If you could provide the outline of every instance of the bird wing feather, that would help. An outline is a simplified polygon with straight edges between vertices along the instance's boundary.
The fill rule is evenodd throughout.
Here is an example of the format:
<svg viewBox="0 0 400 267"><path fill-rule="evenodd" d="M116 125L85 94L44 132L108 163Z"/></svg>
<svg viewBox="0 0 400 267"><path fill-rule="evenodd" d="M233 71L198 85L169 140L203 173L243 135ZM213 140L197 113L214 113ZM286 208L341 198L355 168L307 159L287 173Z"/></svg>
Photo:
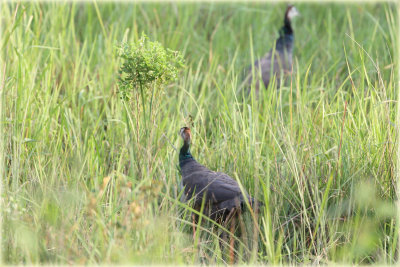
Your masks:
<svg viewBox="0 0 400 267"><path fill-rule="evenodd" d="M240 197L242 193L239 186L237 182L225 173L212 171L201 165L202 166L188 166L191 171L184 176L183 181L183 185L185 188L185 192L186 199L190 199L193 195L195 197L195 201L197 204L201 203L204 195L206 195L206 201L215 204Z"/></svg>

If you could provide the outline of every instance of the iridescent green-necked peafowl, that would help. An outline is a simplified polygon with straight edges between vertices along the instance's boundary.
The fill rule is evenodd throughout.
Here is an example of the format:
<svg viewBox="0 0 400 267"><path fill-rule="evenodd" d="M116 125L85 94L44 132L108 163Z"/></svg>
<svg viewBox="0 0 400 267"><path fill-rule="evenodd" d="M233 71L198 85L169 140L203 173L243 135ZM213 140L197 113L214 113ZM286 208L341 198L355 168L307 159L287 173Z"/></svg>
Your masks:
<svg viewBox="0 0 400 267"><path fill-rule="evenodd" d="M230 225L232 235L235 227L236 219L242 211L246 209L246 199L254 211L258 211L260 206L264 204L249 196L246 192L242 192L237 182L225 173L212 171L199 163L194 159L190 151L191 139L191 130L187 127L180 128L180 134L183 139L184 143L180 150L179 161L182 177L182 186L184 191L181 197L182 202L192 201L194 210L200 211L203 204L203 212L206 216L227 227ZM232 261L233 253L233 240L231 237L230 253ZM193 216L193 226L196 225L197 216ZM193 227L193 234L195 234L195 227ZM221 237L224 238L224 231Z"/></svg>

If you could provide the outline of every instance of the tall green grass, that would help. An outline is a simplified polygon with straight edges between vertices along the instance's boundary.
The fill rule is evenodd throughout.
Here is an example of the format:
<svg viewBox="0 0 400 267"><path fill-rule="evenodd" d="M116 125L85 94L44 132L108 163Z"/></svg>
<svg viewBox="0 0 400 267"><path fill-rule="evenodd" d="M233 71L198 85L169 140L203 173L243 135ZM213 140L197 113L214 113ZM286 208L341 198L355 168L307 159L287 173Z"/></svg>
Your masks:
<svg viewBox="0 0 400 267"><path fill-rule="evenodd" d="M195 241L192 236L188 208L178 201L180 176L178 168L179 130L181 126L191 126L194 137L192 152L196 159L213 170L223 171L236 179L252 194L267 204L255 222L246 214L246 235L239 236L236 248L238 263L394 263L397 259L399 230L394 205L396 198L395 164L396 152L395 121L397 80L397 13L393 4L296 4L302 16L295 21L294 71L280 90L263 90L258 99L253 95L247 97L240 88L242 72L251 61L269 50L282 23L285 4L239 3L164 3L2 3L2 19L1 48L5 75L1 93L3 106L1 117L4 165L2 184L2 258L5 263L155 263L172 264L223 263L226 259L218 244L218 234L204 222ZM125 103L118 97L117 72L121 63L114 48L122 41L135 41L143 32L166 47L184 52L187 67L175 84L170 85L153 105L146 129L135 101Z"/></svg>

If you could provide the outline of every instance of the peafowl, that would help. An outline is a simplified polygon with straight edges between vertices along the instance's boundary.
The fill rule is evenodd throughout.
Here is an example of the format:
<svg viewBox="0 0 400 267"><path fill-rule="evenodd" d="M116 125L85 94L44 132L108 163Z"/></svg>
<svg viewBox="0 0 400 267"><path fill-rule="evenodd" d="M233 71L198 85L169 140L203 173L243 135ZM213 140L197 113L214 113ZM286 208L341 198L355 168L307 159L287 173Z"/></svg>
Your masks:
<svg viewBox="0 0 400 267"><path fill-rule="evenodd" d="M207 216L231 230L230 231L229 253L231 265L234 261L234 240L233 235L236 225L236 219L246 207L246 198L252 209L258 212L260 207L265 204L249 196L246 192L242 192L237 182L225 173L212 171L199 163L194 159L190 151L191 137L191 130L187 127L180 128L180 135L183 139L184 143L180 150L179 159L180 170L181 168L183 194L181 196L181 202L193 201L193 208L198 211L202 211ZM220 246L222 251L224 247L224 240L226 244L227 233L223 231L220 236ZM193 237L195 237L196 226L198 216L193 215Z"/></svg>
<svg viewBox="0 0 400 267"><path fill-rule="evenodd" d="M245 80L245 85L249 88L254 81L256 93L258 94L260 86L260 75L266 89L274 76L277 78L277 85L279 88L281 76L291 72L292 66L292 56L294 39L294 35L291 23L292 19L298 15L299 13L294 6L289 5L284 16L284 24L279 32L280 36L276 41L274 47L263 57L257 60L248 68Z"/></svg>
<svg viewBox="0 0 400 267"><path fill-rule="evenodd" d="M247 199L251 207L259 207L262 203L249 196L246 192L242 192L237 182L225 173L212 171L199 163L194 159L190 151L191 135L191 131L187 126L180 129L180 134L185 142L180 150L179 161L182 177L182 184L184 191L181 197L181 201L185 202L193 198L193 208L199 211L204 200L205 205L203 212L212 219L219 222L223 222L235 215L235 212L244 210L246 206L245 199Z"/></svg>

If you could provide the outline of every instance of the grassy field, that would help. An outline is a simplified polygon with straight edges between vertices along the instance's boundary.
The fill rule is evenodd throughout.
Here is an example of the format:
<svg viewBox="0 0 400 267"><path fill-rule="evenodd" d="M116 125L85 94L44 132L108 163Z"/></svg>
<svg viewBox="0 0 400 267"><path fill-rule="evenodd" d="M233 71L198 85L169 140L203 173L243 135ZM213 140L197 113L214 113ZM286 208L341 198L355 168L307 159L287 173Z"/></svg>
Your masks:
<svg viewBox="0 0 400 267"><path fill-rule="evenodd" d="M172 264L223 263L227 258L220 252L216 231L204 226L194 240L185 206L179 202L179 185L178 151L183 142L177 133L182 126L190 126L194 137L192 151L196 159L211 169L225 172L237 180L251 193L267 204L257 220L245 219L248 237L240 236L236 250L238 263L266 264L325 263L370 263L389 264L397 261L399 226L395 219L396 182L395 177L396 148L395 127L398 56L396 48L398 28L396 6L388 4L296 4L301 14L295 23L294 73L280 90L264 90L259 98L245 96L240 88L242 70L256 58L269 50L282 24L286 4L248 3L127 4L117 3L2 3L1 7L2 87L1 131L3 144L2 179L2 260L7 263L95 263ZM117 56L115 46L122 41L136 41L142 32L169 48L183 53L187 66L176 82L166 87L152 104L151 113L144 117L135 100L124 103L117 94L118 69L122 62Z"/></svg>

